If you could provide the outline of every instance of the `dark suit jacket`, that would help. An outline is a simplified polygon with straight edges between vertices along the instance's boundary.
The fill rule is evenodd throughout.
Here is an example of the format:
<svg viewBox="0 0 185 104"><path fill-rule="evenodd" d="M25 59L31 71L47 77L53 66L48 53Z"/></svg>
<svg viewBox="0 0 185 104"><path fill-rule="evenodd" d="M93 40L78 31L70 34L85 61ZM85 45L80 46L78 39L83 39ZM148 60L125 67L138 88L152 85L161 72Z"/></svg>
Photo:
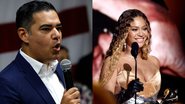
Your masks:
<svg viewBox="0 0 185 104"><path fill-rule="evenodd" d="M10 65L8 65L5 69L1 71L0 76L0 104L55 104L55 102L44 84L40 78L28 62L18 53L14 61L12 61ZM58 64L56 71L56 73L59 79L65 88L65 83L63 74L62 70Z"/></svg>

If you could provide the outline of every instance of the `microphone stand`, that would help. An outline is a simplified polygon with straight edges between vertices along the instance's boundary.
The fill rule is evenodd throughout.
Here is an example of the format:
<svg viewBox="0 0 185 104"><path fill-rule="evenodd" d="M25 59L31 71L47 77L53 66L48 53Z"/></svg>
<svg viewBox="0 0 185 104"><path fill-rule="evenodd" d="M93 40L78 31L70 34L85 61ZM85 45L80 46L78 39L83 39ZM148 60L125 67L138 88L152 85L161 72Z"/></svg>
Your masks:
<svg viewBox="0 0 185 104"><path fill-rule="evenodd" d="M137 78L137 59L135 58L137 58L139 46L137 42L133 42L131 46L132 48L131 49L131 53L135 60L135 81ZM137 100L136 91L135 93L135 104L136 104L136 98Z"/></svg>
<svg viewBox="0 0 185 104"><path fill-rule="evenodd" d="M137 61L136 57L134 57L135 61L135 81L137 78ZM136 91L135 93L135 104L136 104L136 98L137 100Z"/></svg>

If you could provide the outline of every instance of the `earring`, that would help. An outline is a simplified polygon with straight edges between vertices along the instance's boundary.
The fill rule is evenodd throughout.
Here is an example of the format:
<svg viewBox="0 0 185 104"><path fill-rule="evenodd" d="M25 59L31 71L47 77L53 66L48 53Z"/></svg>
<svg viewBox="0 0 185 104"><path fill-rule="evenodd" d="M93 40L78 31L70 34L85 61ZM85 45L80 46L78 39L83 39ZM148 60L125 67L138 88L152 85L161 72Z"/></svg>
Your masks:
<svg viewBox="0 0 185 104"><path fill-rule="evenodd" d="M124 51L126 48L126 42L122 45L124 46Z"/></svg>

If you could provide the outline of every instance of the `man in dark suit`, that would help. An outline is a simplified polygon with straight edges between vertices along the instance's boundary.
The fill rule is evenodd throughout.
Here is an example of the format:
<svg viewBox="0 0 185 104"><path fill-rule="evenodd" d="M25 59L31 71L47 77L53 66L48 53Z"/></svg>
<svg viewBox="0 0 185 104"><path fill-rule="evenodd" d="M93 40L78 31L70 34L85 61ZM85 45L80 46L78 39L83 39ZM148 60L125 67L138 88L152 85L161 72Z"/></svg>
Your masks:
<svg viewBox="0 0 185 104"><path fill-rule="evenodd" d="M16 16L16 24L17 32L19 37L22 41L22 46L18 53L16 57L0 74L0 104L80 104L80 94L77 88L73 87L66 91L65 88L65 83L62 70L58 64L57 58L60 50L60 44L62 39L61 24L56 10L53 5L47 2L43 1L31 1L21 6L18 10Z"/></svg>

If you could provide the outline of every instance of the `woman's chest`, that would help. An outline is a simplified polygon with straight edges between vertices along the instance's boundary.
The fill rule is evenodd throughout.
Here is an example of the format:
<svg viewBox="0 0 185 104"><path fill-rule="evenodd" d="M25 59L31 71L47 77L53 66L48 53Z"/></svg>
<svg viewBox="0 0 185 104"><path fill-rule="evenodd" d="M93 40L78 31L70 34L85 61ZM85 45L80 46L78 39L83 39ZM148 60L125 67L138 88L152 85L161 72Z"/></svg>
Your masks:
<svg viewBox="0 0 185 104"><path fill-rule="evenodd" d="M137 78L141 79L140 80L140 81L145 82L146 82L152 79L152 78L156 73L158 70L157 66L156 66L151 62L147 60L137 60L137 62L136 62L133 60L129 60L123 59L125 60L119 61L122 63L119 63L120 71L126 72L126 73L130 75L128 76L132 78L130 79L134 79L136 74L137 74Z"/></svg>

